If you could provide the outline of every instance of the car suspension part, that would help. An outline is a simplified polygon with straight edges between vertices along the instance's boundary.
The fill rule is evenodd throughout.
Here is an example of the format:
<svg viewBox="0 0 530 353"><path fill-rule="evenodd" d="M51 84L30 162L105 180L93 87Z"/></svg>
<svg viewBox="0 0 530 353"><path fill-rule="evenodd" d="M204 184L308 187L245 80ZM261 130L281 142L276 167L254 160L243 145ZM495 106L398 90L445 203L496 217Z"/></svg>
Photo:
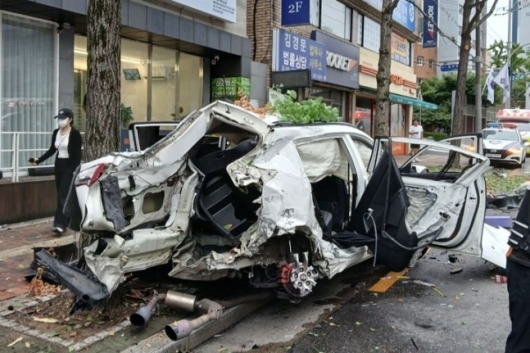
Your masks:
<svg viewBox="0 0 530 353"><path fill-rule="evenodd" d="M291 254L293 261L283 266L281 270L281 281L288 295L297 298L305 297L312 292L318 278L318 272L313 268L315 267L309 265L309 257L308 252L302 252L302 263L300 263L299 253L295 253Z"/></svg>

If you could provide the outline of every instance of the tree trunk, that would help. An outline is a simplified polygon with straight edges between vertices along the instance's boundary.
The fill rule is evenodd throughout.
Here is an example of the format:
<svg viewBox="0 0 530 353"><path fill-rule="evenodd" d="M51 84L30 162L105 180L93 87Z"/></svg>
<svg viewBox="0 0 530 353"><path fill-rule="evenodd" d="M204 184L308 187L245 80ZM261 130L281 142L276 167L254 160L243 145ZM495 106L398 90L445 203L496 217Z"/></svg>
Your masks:
<svg viewBox="0 0 530 353"><path fill-rule="evenodd" d="M453 112L452 129L451 133L454 135L465 134L465 110L467 102L466 95L466 86L468 65L472 41L470 36L474 30L480 31L480 24L485 22L494 11L498 0L495 0L485 15L483 10L487 5L487 0L465 0L462 13L463 17L462 24L459 57L459 63L458 65L455 104ZM480 92L475 92L475 94L480 94Z"/></svg>
<svg viewBox="0 0 530 353"><path fill-rule="evenodd" d="M118 151L120 146L120 130L121 126L120 115L120 65L121 43L120 39L121 17L121 0L90 0L87 15L88 84L87 103L87 124L86 129L84 159L90 161L108 153Z"/></svg>
<svg viewBox="0 0 530 353"><path fill-rule="evenodd" d="M121 65L120 61L121 47L120 33L121 23L121 0L90 0L87 15L88 86L86 111L87 117L84 156L84 161L90 161L112 152L118 151L120 146L120 130L121 126L120 111L120 71ZM77 247L82 254L83 248L89 245L97 239L97 234L81 233Z"/></svg>
<svg viewBox="0 0 530 353"><path fill-rule="evenodd" d="M470 22L470 19L472 7L467 5L471 1L467 0L463 7L463 17L459 55L459 61L457 75L456 89L455 102L452 120L452 129L451 134L454 135L465 134L465 109L467 104L466 93L466 89L468 65L471 46L471 34L472 30Z"/></svg>
<svg viewBox="0 0 530 353"><path fill-rule="evenodd" d="M381 33L379 54L378 71L376 76L377 86L376 100L375 127L374 131L375 135L390 136L389 123L389 110L390 112L389 101L390 78L391 72L391 36L393 27L392 22L392 14L397 5L398 0L383 0L381 15Z"/></svg>

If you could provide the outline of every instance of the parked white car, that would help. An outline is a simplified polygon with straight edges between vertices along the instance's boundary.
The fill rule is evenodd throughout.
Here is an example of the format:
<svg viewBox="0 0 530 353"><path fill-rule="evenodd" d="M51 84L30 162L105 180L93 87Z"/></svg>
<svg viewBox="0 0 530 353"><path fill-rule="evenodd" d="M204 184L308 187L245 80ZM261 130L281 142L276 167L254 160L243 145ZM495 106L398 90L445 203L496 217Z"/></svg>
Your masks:
<svg viewBox="0 0 530 353"><path fill-rule="evenodd" d="M81 225L82 235L96 237L96 241L84 249L85 260L96 281L101 283L101 292L93 295L80 281L64 284L86 299L96 301L113 292L129 273L169 263L173 266L168 276L180 279L208 281L226 277L242 278L258 288L275 288L289 298L296 299L308 295L322 278L329 278L370 258L395 270L403 270L428 245L483 257L483 233L486 196L483 173L490 163L485 156L455 145L425 140L418 155L398 166L391 153L392 146L418 142L409 138L372 139L365 133L347 123L326 123L306 125L267 122L235 105L217 101L189 115L168 135L144 151L114 153L81 165L75 179L75 190L82 213ZM430 166L419 171L413 165L417 157Z"/></svg>
<svg viewBox="0 0 530 353"><path fill-rule="evenodd" d="M483 146L485 155L493 162L502 162L514 164L520 167L525 162L527 153L525 143L519 131L515 128L487 128L482 130L483 140Z"/></svg>

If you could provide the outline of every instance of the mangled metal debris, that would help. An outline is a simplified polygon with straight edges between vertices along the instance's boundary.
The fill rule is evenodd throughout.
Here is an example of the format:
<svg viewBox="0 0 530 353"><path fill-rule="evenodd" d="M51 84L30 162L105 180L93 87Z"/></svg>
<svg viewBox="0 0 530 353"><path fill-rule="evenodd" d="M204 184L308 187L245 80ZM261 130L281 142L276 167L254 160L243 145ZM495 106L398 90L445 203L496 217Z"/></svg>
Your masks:
<svg viewBox="0 0 530 353"><path fill-rule="evenodd" d="M431 150L446 157L438 171L412 167L412 161L398 167L392 155L392 143L415 143L409 138L372 138L350 125L342 123L299 125L266 122L252 113L226 102L215 102L193 113L182 121L176 129L144 151L115 153L81 165L75 177L75 191L82 216L80 226L82 233L98 239L82 250L89 270L88 280L81 280L88 274L41 256L75 294L92 302L108 297L124 280L127 274L169 263L173 266L168 276L178 279L209 281L225 277L240 278L256 288L276 290L279 295L294 301L310 294L321 278L329 278L370 258L395 270L403 269L425 246L434 246L483 257L483 238L497 235L495 228L483 232L486 201L483 174L489 163L485 157L452 144L427 141L418 157L426 161Z"/></svg>

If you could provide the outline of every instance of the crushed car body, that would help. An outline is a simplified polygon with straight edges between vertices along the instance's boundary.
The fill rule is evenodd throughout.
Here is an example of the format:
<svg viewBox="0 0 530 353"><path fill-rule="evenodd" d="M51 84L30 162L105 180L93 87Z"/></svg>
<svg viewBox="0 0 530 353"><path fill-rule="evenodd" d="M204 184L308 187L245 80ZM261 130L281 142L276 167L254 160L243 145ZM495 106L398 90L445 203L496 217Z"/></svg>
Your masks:
<svg viewBox="0 0 530 353"><path fill-rule="evenodd" d="M416 143L406 138L379 138L374 140L350 124L332 123L301 125L265 121L255 114L229 103L217 101L189 115L173 131L150 147L142 151L114 153L81 165L75 177L74 187L81 211L81 236L97 239L84 249L84 258L91 274L112 294L128 274L171 262L169 276L179 279L208 281L226 277L245 279L256 288L275 288L282 295L293 300L309 295L319 279L331 277L369 258L396 271L408 266L426 246L437 246L477 256L483 256L482 243L486 197L485 183L482 174L489 164L487 157L455 144L426 141L418 156L423 162L433 158L434 168L419 168L414 157L401 165L397 164L391 153L393 143Z"/></svg>

